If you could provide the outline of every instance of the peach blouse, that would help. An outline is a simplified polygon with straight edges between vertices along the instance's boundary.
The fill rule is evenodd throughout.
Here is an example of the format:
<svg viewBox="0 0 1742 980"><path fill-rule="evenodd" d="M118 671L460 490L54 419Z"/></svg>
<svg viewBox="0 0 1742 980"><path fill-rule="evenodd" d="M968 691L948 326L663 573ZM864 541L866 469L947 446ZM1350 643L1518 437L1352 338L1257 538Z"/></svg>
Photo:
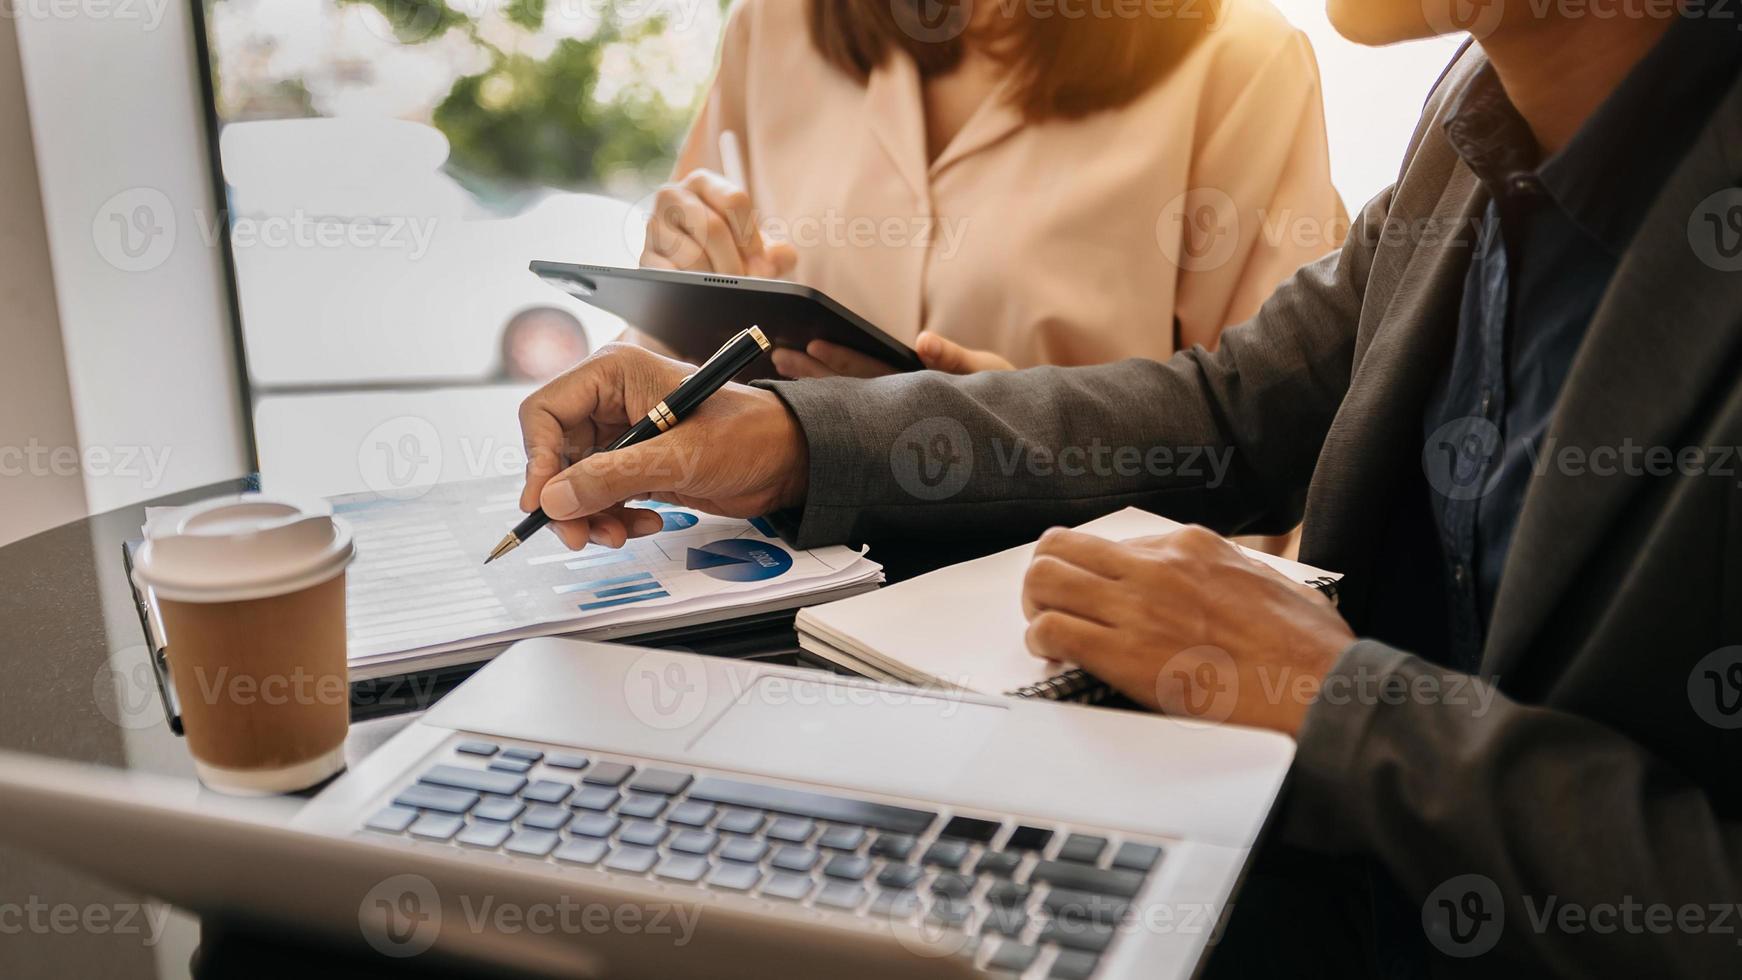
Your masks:
<svg viewBox="0 0 1742 980"><path fill-rule="evenodd" d="M928 163L921 80L910 56L895 51L864 85L824 61L809 39L804 0L739 0L728 17L717 76L678 158L678 177L700 167L721 171L719 133L737 133L754 206L764 231L798 246L795 279L819 288L894 336L910 343L923 327L1024 366L1094 364L1133 356L1163 359L1183 345L1214 347L1222 327L1247 319L1290 272L1339 245L1348 219L1330 180L1319 77L1309 41L1264 0L1226 0L1218 23L1163 81L1125 107L1077 119L1030 124L996 89L935 159Z"/></svg>

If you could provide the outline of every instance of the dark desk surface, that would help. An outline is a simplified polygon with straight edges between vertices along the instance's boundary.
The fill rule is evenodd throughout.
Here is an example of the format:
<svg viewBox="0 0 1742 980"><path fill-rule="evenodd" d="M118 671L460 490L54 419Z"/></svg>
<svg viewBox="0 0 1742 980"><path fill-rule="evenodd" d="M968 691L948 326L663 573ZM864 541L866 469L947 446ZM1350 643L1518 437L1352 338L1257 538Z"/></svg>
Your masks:
<svg viewBox="0 0 1742 980"><path fill-rule="evenodd" d="M0 748L68 760L150 772L193 781L195 777L183 741L168 729L120 557L121 542L139 536L147 503L80 520L0 548L0 630L4 630L4 666L0 681ZM184 977L202 938L198 920L169 910L27 855L0 846L0 977ZM962 543L943 554L928 546L923 554L898 543L873 547L872 556L883 562L893 580L991 549L1002 542ZM415 718L408 714L353 723L346 753L355 763ZM245 488L239 479L151 501L149 505L178 504ZM777 644L764 653L781 654Z"/></svg>

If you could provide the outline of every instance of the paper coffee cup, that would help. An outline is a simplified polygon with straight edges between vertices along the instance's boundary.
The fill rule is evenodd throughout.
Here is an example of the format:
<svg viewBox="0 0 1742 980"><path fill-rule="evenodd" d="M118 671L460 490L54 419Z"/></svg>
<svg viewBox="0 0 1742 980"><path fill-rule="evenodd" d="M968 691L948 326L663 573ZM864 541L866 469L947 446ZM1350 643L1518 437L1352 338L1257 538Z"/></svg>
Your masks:
<svg viewBox="0 0 1742 980"><path fill-rule="evenodd" d="M351 532L324 501L248 494L203 502L164 514L150 522L135 565L135 577L154 593L163 620L170 672L180 701L186 739L201 781L215 790L250 795L285 793L313 786L342 769L349 716L344 572L355 554Z"/></svg>

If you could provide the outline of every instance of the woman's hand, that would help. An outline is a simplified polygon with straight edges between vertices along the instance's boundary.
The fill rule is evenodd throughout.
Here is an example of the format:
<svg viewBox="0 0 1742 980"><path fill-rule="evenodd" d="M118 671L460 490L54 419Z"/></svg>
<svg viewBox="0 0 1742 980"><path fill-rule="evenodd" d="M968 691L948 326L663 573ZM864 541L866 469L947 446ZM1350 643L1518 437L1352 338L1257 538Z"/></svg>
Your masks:
<svg viewBox="0 0 1742 980"><path fill-rule="evenodd" d="M915 350L928 369L955 374L967 374L985 371L1015 370L1014 364L992 351L970 349L929 331L923 331L916 340Z"/></svg>
<svg viewBox="0 0 1742 980"><path fill-rule="evenodd" d="M790 243L764 239L756 223L748 192L714 171L698 169L678 182L663 186L655 195L640 264L645 268L718 273L724 275L778 279L787 277L796 265L797 251Z"/></svg>
<svg viewBox="0 0 1742 980"><path fill-rule="evenodd" d="M803 351L777 349L773 355L776 368L784 377L797 378L842 376L868 378L894 373L893 367L868 355L824 341L814 341ZM920 334L915 343L915 351L928 369L955 374L967 374L981 371L1014 369L1014 365L995 353L966 348L929 331Z"/></svg>

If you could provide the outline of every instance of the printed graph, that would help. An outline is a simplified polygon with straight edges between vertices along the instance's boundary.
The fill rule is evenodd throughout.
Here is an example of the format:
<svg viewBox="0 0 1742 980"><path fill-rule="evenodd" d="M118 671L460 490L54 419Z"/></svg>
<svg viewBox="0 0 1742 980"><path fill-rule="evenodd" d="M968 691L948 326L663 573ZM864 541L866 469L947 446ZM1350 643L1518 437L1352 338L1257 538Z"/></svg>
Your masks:
<svg viewBox="0 0 1742 980"><path fill-rule="evenodd" d="M536 534L508 559L485 567L481 560L519 513L519 481L504 479L471 484L438 484L406 500L360 494L335 500L335 512L353 528L359 554L348 575L348 631L353 665L386 662L412 651L457 649L477 638L561 631L573 627L656 620L665 615L695 616L696 611L766 602L868 579L877 569L850 550L793 551L778 542L774 528L760 519L748 521L720 518L677 505L643 501L634 502L662 515L661 531L615 549L594 545L570 552L553 533Z"/></svg>
<svg viewBox="0 0 1742 980"><path fill-rule="evenodd" d="M559 594L585 593L591 597L578 603L578 607L582 612L615 607L641 601L666 598L670 594L652 572L637 572L624 575L554 587L554 591Z"/></svg>
<svg viewBox="0 0 1742 980"><path fill-rule="evenodd" d="M771 543L738 538L717 541L687 550L685 569L701 572L708 577L728 582L749 582L764 581L778 577L791 569L793 565L792 555L780 547Z"/></svg>

